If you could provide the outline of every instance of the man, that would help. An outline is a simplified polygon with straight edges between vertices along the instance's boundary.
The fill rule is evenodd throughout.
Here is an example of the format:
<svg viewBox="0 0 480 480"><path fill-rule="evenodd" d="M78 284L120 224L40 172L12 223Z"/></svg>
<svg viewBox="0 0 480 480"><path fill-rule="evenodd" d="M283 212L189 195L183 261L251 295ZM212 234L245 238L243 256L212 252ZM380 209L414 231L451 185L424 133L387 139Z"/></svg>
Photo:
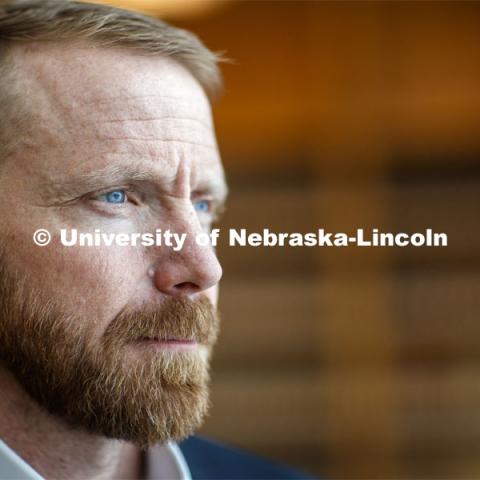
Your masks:
<svg viewBox="0 0 480 480"><path fill-rule="evenodd" d="M208 361L218 333L217 287L222 272L213 248L195 241L199 234L208 233L225 199L227 190L213 128L210 103L222 86L215 56L191 34L150 18L109 7L66 1L20 0L0 2L0 222L0 478L51 478L58 479L117 478L295 478L296 474L257 458L193 437L176 446L200 426L208 407ZM165 241L151 245L104 243L94 246L66 246L60 234L64 230L110 236L139 235L159 231L185 235L181 248L175 249ZM50 243L35 234L45 229L51 234Z"/></svg>

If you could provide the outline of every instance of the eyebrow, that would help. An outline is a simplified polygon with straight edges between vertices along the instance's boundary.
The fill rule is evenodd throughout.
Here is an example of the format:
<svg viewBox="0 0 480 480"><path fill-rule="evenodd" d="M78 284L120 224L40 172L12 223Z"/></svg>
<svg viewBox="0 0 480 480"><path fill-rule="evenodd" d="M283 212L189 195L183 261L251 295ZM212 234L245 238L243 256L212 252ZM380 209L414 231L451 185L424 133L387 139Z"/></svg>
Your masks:
<svg viewBox="0 0 480 480"><path fill-rule="evenodd" d="M107 186L127 184L138 182L144 182L159 183L159 175L152 171L139 169L131 165L107 165L105 168L72 176L66 180L59 181L55 181L45 186L45 190L44 194L47 199L56 203L64 203L93 191L103 189ZM212 193L215 197L221 210L226 200L228 193L228 187L222 174L218 180L214 179L209 179L201 180L191 193ZM169 178L165 183L170 183ZM170 180L173 182L174 178Z"/></svg>
<svg viewBox="0 0 480 480"><path fill-rule="evenodd" d="M154 181L154 175L150 172L135 169L130 166L109 165L104 168L91 172L87 172L75 175L69 176L68 179L56 180L44 185L44 190L43 195L46 200L53 201L60 203L68 201L92 191L99 190L106 187L109 184L114 185L142 181Z"/></svg>
<svg viewBox="0 0 480 480"><path fill-rule="evenodd" d="M197 194L208 193L213 193L217 200L219 205L223 205L226 201L229 192L227 184L222 176L220 180L216 181L211 179L200 181L194 190L191 192Z"/></svg>

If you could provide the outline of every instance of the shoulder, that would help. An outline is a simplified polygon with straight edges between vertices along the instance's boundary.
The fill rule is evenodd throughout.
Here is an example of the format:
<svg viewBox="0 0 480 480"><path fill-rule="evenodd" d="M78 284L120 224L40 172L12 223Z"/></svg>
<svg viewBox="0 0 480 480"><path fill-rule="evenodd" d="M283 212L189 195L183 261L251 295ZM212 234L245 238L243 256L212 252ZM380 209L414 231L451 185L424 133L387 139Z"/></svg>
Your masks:
<svg viewBox="0 0 480 480"><path fill-rule="evenodd" d="M199 436L193 436L178 444L191 470L193 480L223 480L246 479L257 480L290 479L294 480L312 478L291 468L270 461L241 449L234 448Z"/></svg>

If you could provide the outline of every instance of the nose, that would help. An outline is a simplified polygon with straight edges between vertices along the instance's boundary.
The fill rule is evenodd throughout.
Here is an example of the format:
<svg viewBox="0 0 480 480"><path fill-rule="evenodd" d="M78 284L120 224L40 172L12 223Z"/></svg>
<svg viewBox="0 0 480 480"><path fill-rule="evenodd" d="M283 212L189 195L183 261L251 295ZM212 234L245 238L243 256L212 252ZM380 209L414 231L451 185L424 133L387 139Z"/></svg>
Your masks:
<svg viewBox="0 0 480 480"><path fill-rule="evenodd" d="M197 244L195 232L187 232L187 236L183 248L178 251L171 249L165 253L165 247L162 247L164 255L157 259L153 268L153 281L156 289L167 295L176 297L185 296L190 296L202 292L216 285L220 281L222 274L222 269L214 250L211 245L203 246Z"/></svg>

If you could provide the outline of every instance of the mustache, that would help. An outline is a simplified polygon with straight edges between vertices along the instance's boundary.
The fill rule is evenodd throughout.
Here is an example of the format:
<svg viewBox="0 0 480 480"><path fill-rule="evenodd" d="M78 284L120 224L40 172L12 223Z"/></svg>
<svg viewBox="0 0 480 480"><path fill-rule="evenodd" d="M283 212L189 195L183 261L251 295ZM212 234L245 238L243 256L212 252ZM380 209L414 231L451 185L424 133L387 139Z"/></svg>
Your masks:
<svg viewBox="0 0 480 480"><path fill-rule="evenodd" d="M119 312L106 329L103 335L102 342L104 346L114 344L124 344L137 341L144 337L156 338L165 340L170 339L189 340L211 347L216 341L218 336L220 319L217 311L208 298L202 297L196 301L186 298L169 298L160 305L150 305L140 308L126 307Z"/></svg>

